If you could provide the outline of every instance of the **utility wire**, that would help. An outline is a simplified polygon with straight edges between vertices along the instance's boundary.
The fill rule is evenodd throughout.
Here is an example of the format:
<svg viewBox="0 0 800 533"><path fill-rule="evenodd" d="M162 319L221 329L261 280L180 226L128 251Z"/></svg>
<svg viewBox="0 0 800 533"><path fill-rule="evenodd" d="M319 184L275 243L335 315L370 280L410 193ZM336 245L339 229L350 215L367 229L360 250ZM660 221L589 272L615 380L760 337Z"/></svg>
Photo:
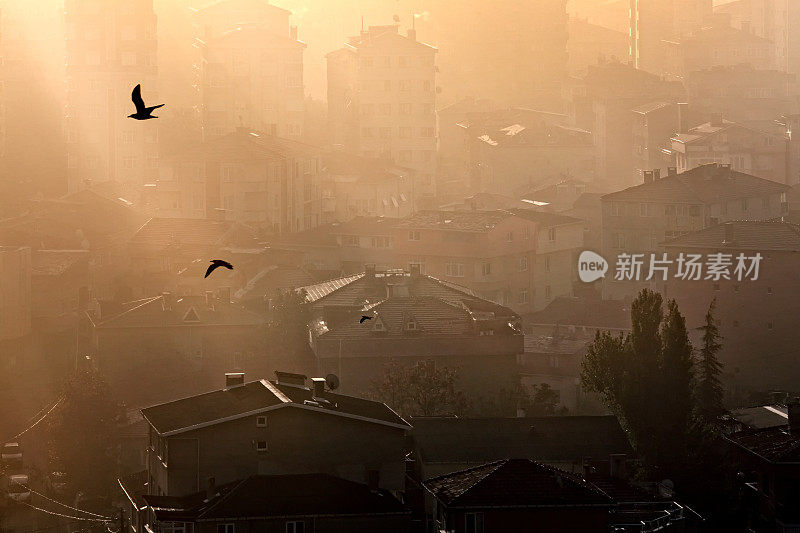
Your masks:
<svg viewBox="0 0 800 533"><path fill-rule="evenodd" d="M41 508L28 503L20 501L19 503L23 504L35 510L49 514L49 515L72 519L76 521L93 522L101 522L105 523L114 521L114 519L108 518L89 518L73 516L60 513Z"/></svg>
<svg viewBox="0 0 800 533"><path fill-rule="evenodd" d="M62 396L49 408L46 413L40 417L34 422L19 433L13 437L12 437L2 442L10 442L15 440L35 427L51 413L66 397Z"/></svg>
<svg viewBox="0 0 800 533"><path fill-rule="evenodd" d="M17 483L27 490L33 493L38 495L43 498L57 504L73 511L81 512L95 517L104 518L108 518L106 516L88 511L75 507L69 505L49 497L23 484Z"/></svg>

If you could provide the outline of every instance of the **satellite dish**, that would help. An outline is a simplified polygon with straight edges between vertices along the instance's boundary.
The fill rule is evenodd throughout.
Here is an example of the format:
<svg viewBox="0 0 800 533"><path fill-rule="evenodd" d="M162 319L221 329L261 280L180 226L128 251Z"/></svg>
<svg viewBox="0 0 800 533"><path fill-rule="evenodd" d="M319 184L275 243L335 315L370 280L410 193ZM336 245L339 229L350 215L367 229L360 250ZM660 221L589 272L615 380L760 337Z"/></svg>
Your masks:
<svg viewBox="0 0 800 533"><path fill-rule="evenodd" d="M326 383L326 384L330 390L335 390L339 387L340 381L338 377L334 374L328 374L325 379Z"/></svg>

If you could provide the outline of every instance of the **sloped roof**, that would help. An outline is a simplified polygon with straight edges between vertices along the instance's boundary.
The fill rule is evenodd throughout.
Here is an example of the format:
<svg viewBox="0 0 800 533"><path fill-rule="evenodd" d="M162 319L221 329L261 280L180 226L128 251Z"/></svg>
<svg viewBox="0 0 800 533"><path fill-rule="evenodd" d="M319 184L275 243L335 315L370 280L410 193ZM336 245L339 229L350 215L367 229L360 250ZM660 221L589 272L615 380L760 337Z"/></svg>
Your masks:
<svg viewBox="0 0 800 533"><path fill-rule="evenodd" d="M765 428L779 426L785 426L788 422L788 412L786 407L782 405L765 405L739 409L730 414L736 420L752 428Z"/></svg>
<svg viewBox="0 0 800 533"><path fill-rule="evenodd" d="M244 240L255 242L251 229L231 221L220 221L205 219L173 218L151 218L140 228L130 240L131 244L145 244L155 246L165 246L173 244L208 246L237 243L237 234L241 233L250 238Z"/></svg>
<svg viewBox="0 0 800 533"><path fill-rule="evenodd" d="M739 250L774 251L783 251L800 252L800 225L779 221L729 221L671 239L662 244L667 247L718 249L729 248ZM732 233L733 242L727 243L726 232Z"/></svg>
<svg viewBox="0 0 800 533"><path fill-rule="evenodd" d="M507 210L481 211L434 211L419 211L399 221L396 227L405 228L436 229L484 233L490 231L502 221L514 215Z"/></svg>
<svg viewBox="0 0 800 533"><path fill-rule="evenodd" d="M516 215L530 221L536 222L539 227L549 227L573 224L584 224L583 220L573 217L561 214L533 209L520 209L516 208L507 210Z"/></svg>
<svg viewBox="0 0 800 533"><path fill-rule="evenodd" d="M100 329L113 328L142 327L147 328L172 327L188 325L197 326L215 326L219 325L240 326L258 326L264 324L264 318L237 305L220 300L214 299L210 307L204 296L171 296L169 306L162 294L137 302L115 316L103 319L95 326ZM191 320L186 320L191 310Z"/></svg>
<svg viewBox="0 0 800 533"><path fill-rule="evenodd" d="M331 404L321 407L309 406L303 402L313 400L313 392L307 387L291 386L265 380L260 380L247 383L243 385L214 391L142 409L142 414L160 434L174 434L200 426L209 425L286 406L300 407L326 413L380 423L403 429L408 427L408 423L383 403L334 393L326 391L324 396Z"/></svg>
<svg viewBox="0 0 800 533"><path fill-rule="evenodd" d="M763 197L788 191L790 186L740 172L713 163L701 166L676 175L666 176L652 182L640 184L623 190L607 194L602 197L602 201L668 201L686 203L710 203L722 200Z"/></svg>
<svg viewBox="0 0 800 533"><path fill-rule="evenodd" d="M639 114L646 114L668 107L674 105L666 102L653 102L645 104L633 108L632 111Z"/></svg>
<svg viewBox="0 0 800 533"><path fill-rule="evenodd" d="M600 490L578 477L553 467L525 459L507 459L424 481L425 486L442 502L449 508L500 507L516 507L585 506L589 505L608 506L612 503L610 498Z"/></svg>
<svg viewBox="0 0 800 533"><path fill-rule="evenodd" d="M203 520L226 519L255 519L275 517L286 518L312 516L404 515L411 513L387 491L371 489L367 486L327 474L315 473L314 474L258 475L221 486L214 497L207 499L204 492L180 498L165 496L145 495L144 499L153 508L157 520L166 521L185 519Z"/></svg>
<svg viewBox="0 0 800 533"><path fill-rule="evenodd" d="M38 250L32 253L31 264L31 273L35 276L58 276L66 272L74 266L82 262L88 262L89 254L88 250Z"/></svg>
<svg viewBox="0 0 800 533"><path fill-rule="evenodd" d="M773 427L741 431L725 437L726 439L753 454L769 462L776 463L790 462L795 463L800 462L800 436L791 434L788 425L782 425Z"/></svg>
<svg viewBox="0 0 800 533"><path fill-rule="evenodd" d="M346 222L334 224L331 229L331 234L338 235L365 235L369 236L390 235L392 229L399 221L399 219L380 216L376 217L358 216Z"/></svg>
<svg viewBox="0 0 800 533"><path fill-rule="evenodd" d="M616 453L629 454L633 451L615 415L602 416L564 416L517 418L466 418L424 417L412 419L412 436L422 461L429 463L473 464L512 458L523 458L541 461L574 461L589 457L606 457Z"/></svg>
<svg viewBox="0 0 800 533"><path fill-rule="evenodd" d="M278 290L293 289L307 285L314 281L314 277L304 269L292 267L271 266L261 270L247 282L245 286L235 292L234 297L238 300L246 300L254 298L259 298L272 295Z"/></svg>

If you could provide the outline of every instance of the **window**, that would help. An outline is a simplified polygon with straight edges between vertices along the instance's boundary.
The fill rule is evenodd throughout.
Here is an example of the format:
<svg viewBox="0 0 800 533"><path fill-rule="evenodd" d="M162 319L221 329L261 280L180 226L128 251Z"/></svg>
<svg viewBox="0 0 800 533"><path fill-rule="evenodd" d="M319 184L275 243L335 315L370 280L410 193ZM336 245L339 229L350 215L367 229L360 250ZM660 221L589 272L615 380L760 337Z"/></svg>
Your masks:
<svg viewBox="0 0 800 533"><path fill-rule="evenodd" d="M387 103L384 103L379 105L379 113L380 115L384 115L386 116L391 115L391 104Z"/></svg>
<svg viewBox="0 0 800 533"><path fill-rule="evenodd" d="M549 285L545 287L545 298L548 300L550 300L552 296L551 285L550 287Z"/></svg>
<svg viewBox="0 0 800 533"><path fill-rule="evenodd" d="M265 416L257 416L256 419L256 426L259 427L266 427L267 425L267 417Z"/></svg>
<svg viewBox="0 0 800 533"><path fill-rule="evenodd" d="M231 523L227 523L229 524L218 524L217 527L217 533L235 533L235 525Z"/></svg>
<svg viewBox="0 0 800 533"><path fill-rule="evenodd" d="M416 321L412 318L406 322L406 330L409 331L417 331L418 327Z"/></svg>
<svg viewBox="0 0 800 533"><path fill-rule="evenodd" d="M135 142L135 131L126 130L122 132L122 142L125 144L131 144Z"/></svg>
<svg viewBox="0 0 800 533"><path fill-rule="evenodd" d="M391 237L383 236L376 237L372 237L372 248L390 248L392 244Z"/></svg>
<svg viewBox="0 0 800 533"><path fill-rule="evenodd" d="M399 130L399 137L402 138L410 138L412 134L412 128L408 127L400 127Z"/></svg>
<svg viewBox="0 0 800 533"><path fill-rule="evenodd" d="M545 271L548 272L552 271L551 270L551 258L550 256L546 256L544 260Z"/></svg>
<svg viewBox="0 0 800 533"><path fill-rule="evenodd" d="M420 133L421 137L433 137L434 135L434 128L432 127L425 127L421 128Z"/></svg>
<svg viewBox="0 0 800 533"><path fill-rule="evenodd" d="M767 324L767 328L768 330L772 330L774 326L773 327L773 322L768 322Z"/></svg>
<svg viewBox="0 0 800 533"><path fill-rule="evenodd" d="M137 64L137 57L135 53L123 53L121 56L121 62L122 66L133 66Z"/></svg>
<svg viewBox="0 0 800 533"><path fill-rule="evenodd" d="M465 513L465 533L484 533L484 516L482 512L475 513Z"/></svg>
<svg viewBox="0 0 800 533"><path fill-rule="evenodd" d="M506 241L509 242L513 242L513 232L508 232L506 236Z"/></svg>
<svg viewBox="0 0 800 533"><path fill-rule="evenodd" d="M555 242L556 238L556 228L549 228L548 231L548 240L551 242Z"/></svg>
<svg viewBox="0 0 800 533"><path fill-rule="evenodd" d="M418 230L410 230L408 234L408 240L411 241L420 241L420 231Z"/></svg>
<svg viewBox="0 0 800 533"><path fill-rule="evenodd" d="M257 441L256 446L256 448L257 452L262 453L266 452L268 448L267 443L267 441Z"/></svg>
<svg viewBox="0 0 800 533"><path fill-rule="evenodd" d="M431 91L431 81L429 80L424 80L423 83L423 91L427 92Z"/></svg>
<svg viewBox="0 0 800 533"><path fill-rule="evenodd" d="M640 203L640 216L645 217L651 217L655 216L655 204L649 203Z"/></svg>
<svg viewBox="0 0 800 533"><path fill-rule="evenodd" d="M399 105L399 114L402 115L411 115L411 104L409 103L402 103L400 104Z"/></svg>
<svg viewBox="0 0 800 533"><path fill-rule="evenodd" d="M623 216L625 212L624 205L622 202L611 202L611 215L614 216Z"/></svg>
<svg viewBox="0 0 800 533"><path fill-rule="evenodd" d="M748 209L748 198L747 200L746 198L741 200L741 211L746 212Z"/></svg>
<svg viewBox="0 0 800 533"><path fill-rule="evenodd" d="M527 256L524 256L519 258L518 263L518 271L522 272L528 270L528 260Z"/></svg>
<svg viewBox="0 0 800 533"><path fill-rule="evenodd" d="M491 263L489 262L484 262L482 265L482 274L483 276L487 276L491 275Z"/></svg>
<svg viewBox="0 0 800 533"><path fill-rule="evenodd" d="M770 198L768 197L766 197L762 199L762 208L766 209L769 208L770 204Z"/></svg>
<svg viewBox="0 0 800 533"><path fill-rule="evenodd" d="M528 290L526 287L525 289L521 289L518 294L518 303L521 304L527 304L529 300L529 295Z"/></svg>
<svg viewBox="0 0 800 533"><path fill-rule="evenodd" d="M625 233L618 232L612 234L612 242L615 248L620 249L624 249L626 245Z"/></svg>
<svg viewBox="0 0 800 533"><path fill-rule="evenodd" d="M361 130L361 134L363 138L372 138L375 136L374 133L374 128L367 127L363 127Z"/></svg>
<svg viewBox="0 0 800 533"><path fill-rule="evenodd" d="M446 275L452 277L464 277L464 271L465 271L463 263L446 263L445 265Z"/></svg>
<svg viewBox="0 0 800 533"><path fill-rule="evenodd" d="M285 523L285 533L304 533L304 521L290 521Z"/></svg>
<svg viewBox="0 0 800 533"><path fill-rule="evenodd" d="M391 138L391 128L385 127L383 127L379 129L379 134L380 138L386 139Z"/></svg>
<svg viewBox="0 0 800 533"><path fill-rule="evenodd" d="M136 157L132 156L124 156L122 159L122 168L129 169L135 168Z"/></svg>
<svg viewBox="0 0 800 533"><path fill-rule="evenodd" d="M359 247L359 237L351 235L342 235L342 246Z"/></svg>
<svg viewBox="0 0 800 533"><path fill-rule="evenodd" d="M695 217L700 216L701 212L701 206L697 205L691 205L689 208L689 215Z"/></svg>
<svg viewBox="0 0 800 533"><path fill-rule="evenodd" d="M523 233L523 239L525 240L529 240L531 235L531 233L530 226L525 226Z"/></svg>
<svg viewBox="0 0 800 533"><path fill-rule="evenodd" d="M767 287L767 294L773 294L773 291L772 287Z"/></svg>

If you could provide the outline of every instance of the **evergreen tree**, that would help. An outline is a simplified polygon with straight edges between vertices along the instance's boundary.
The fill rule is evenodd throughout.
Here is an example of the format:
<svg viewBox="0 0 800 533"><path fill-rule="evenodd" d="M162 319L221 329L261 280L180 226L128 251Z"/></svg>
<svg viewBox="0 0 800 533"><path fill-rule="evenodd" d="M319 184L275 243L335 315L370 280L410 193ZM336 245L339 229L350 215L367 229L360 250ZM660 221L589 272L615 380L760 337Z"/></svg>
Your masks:
<svg viewBox="0 0 800 533"><path fill-rule="evenodd" d="M720 379L722 365L718 358L718 354L722 347L718 326L714 318L714 312L716 305L716 299L711 302L705 317L705 324L697 329L702 332L702 347L699 352L698 363L698 376L696 392L696 414L699 422L705 426L710 427L716 426L721 416L726 412L723 401L724 392Z"/></svg>

